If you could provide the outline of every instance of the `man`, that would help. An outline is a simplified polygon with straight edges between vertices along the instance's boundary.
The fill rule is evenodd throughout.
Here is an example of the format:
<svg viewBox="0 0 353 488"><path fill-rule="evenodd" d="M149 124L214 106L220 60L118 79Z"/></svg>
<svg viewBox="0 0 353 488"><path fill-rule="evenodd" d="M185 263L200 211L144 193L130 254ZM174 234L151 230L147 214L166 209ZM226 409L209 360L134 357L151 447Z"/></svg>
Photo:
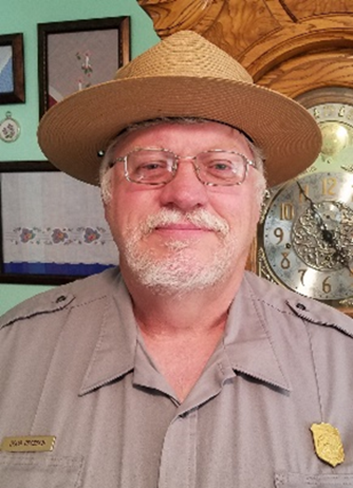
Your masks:
<svg viewBox="0 0 353 488"><path fill-rule="evenodd" d="M181 32L166 39L119 71L115 80L72 95L45 114L39 127L39 141L44 152L57 166L77 178L98 185L99 171L106 216L119 249L120 268L65 286L31 299L5 315L0 323L0 434L4 438L0 455L1 487L76 487L95 488L198 487L203 488L258 487L353 486L353 423L352 406L353 324L349 318L328 307L286 291L244 271L249 248L256 229L266 177L270 185L280 183L313 162L320 148L320 133L314 121L303 108L286 97L254 85L249 76L233 59L193 32Z"/></svg>

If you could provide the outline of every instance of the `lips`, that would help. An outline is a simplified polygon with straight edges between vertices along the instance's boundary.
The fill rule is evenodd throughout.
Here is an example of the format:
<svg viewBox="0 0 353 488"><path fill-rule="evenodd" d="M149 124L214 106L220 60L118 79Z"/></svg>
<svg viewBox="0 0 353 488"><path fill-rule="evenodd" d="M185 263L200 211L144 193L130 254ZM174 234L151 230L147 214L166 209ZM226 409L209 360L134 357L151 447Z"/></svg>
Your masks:
<svg viewBox="0 0 353 488"><path fill-rule="evenodd" d="M211 231L211 230L205 227L193 225L192 223L187 222L185 223L176 223L164 225L157 226L155 230L177 231Z"/></svg>
<svg viewBox="0 0 353 488"><path fill-rule="evenodd" d="M188 223L183 223L179 224L171 224L163 226L157 226L154 231L158 235L164 238L180 241L186 241L190 239L200 239L201 236L205 236L207 234L214 233L214 231L198 226Z"/></svg>

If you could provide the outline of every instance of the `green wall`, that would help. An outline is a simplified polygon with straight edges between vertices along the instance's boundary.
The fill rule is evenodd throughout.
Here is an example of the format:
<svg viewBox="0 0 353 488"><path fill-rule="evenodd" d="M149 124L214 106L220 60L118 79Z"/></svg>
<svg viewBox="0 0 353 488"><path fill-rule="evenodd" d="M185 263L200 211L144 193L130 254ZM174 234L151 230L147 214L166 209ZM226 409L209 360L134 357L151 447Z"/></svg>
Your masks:
<svg viewBox="0 0 353 488"><path fill-rule="evenodd" d="M6 161L43 160L44 158L36 142L36 132L39 116L38 87L37 52L37 23L42 23L71 20L77 20L93 18L114 17L124 15L131 16L131 53L133 58L157 42L158 38L153 29L152 22L144 11L139 6L136 0L15 0L11 3L7 0L0 0L0 35L19 33L24 33L24 51L26 100L25 104L18 104L0 105L0 120L4 119L7 111L11 111L13 118L20 122L21 132L19 139L12 143L6 143L0 140L0 163ZM0 315L25 299L49 288L44 286L32 285L33 286L0 284Z"/></svg>

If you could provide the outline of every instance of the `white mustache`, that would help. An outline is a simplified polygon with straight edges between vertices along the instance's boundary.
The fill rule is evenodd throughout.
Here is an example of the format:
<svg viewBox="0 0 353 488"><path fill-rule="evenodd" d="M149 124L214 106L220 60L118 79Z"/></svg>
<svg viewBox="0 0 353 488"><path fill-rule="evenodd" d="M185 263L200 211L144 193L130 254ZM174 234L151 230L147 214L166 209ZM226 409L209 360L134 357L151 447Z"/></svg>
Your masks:
<svg viewBox="0 0 353 488"><path fill-rule="evenodd" d="M178 224L187 221L198 227L217 232L225 236L229 233L229 226L227 222L220 217L214 215L204 209L197 209L191 212L184 213L178 210L162 209L159 213L148 217L142 225L143 234L148 234L158 227L163 227L172 224Z"/></svg>

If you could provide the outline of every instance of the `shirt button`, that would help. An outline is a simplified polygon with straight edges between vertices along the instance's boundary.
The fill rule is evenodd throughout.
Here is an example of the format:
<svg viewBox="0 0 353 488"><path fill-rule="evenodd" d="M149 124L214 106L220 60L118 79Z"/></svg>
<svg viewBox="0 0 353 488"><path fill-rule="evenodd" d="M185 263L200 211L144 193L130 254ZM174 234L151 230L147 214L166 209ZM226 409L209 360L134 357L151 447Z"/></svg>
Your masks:
<svg viewBox="0 0 353 488"><path fill-rule="evenodd" d="M66 296L62 295L60 296L56 299L56 302L57 304L62 302L66 300Z"/></svg>

